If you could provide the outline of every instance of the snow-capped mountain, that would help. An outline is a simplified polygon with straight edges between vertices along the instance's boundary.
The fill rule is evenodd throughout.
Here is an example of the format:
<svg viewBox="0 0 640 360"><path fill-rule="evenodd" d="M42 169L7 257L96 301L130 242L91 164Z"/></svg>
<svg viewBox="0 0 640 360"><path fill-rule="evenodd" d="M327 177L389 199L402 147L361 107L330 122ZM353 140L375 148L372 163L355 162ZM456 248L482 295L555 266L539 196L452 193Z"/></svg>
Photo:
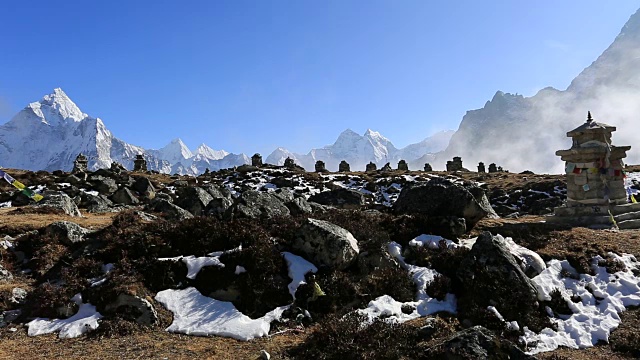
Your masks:
<svg viewBox="0 0 640 360"><path fill-rule="evenodd" d="M391 141L379 133L369 129L361 136L348 128L340 134L334 144L311 150L306 154L295 154L284 148L278 148L267 157L266 162L271 164L282 165L287 157L292 158L299 165L310 171L314 170L316 160L324 161L327 168L332 171L336 171L339 163L343 160L348 162L352 170L363 170L370 161L381 167L388 162L394 167L401 158L407 161L411 169L420 169L425 165L416 160L442 150L446 147L454 131L444 131L424 140L401 149L396 148Z"/></svg>
<svg viewBox="0 0 640 360"><path fill-rule="evenodd" d="M616 126L619 130L613 134L613 145L637 145L636 136L639 129L640 100L640 9L629 20L611 45L588 67L581 72L564 91L551 88L543 89L530 98L499 91L480 109L467 112L445 151L437 156L435 168L444 168L444 164L454 156L461 156L466 168L474 168L480 160L487 164L494 162L512 171L527 171L561 173L564 165L555 154L556 150L570 148L571 140L566 137L566 132L578 126L586 120L586 113L590 110L596 120ZM640 160L640 149L633 147L626 162L637 164Z"/></svg>
<svg viewBox="0 0 640 360"><path fill-rule="evenodd" d="M0 163L3 167L33 170L71 170L76 156L81 152L89 158L90 169L107 168L115 161L132 170L135 155L143 154L148 164L148 168L165 173L198 174L204 172L207 167L212 171L249 163L249 159L243 154L238 155L230 154L223 150L217 151L203 144L194 155L180 139L176 139L160 150L147 150L116 138L106 127L101 119L92 117L82 112L78 107L59 87L52 93L43 97L40 101L31 103L0 128Z"/></svg>

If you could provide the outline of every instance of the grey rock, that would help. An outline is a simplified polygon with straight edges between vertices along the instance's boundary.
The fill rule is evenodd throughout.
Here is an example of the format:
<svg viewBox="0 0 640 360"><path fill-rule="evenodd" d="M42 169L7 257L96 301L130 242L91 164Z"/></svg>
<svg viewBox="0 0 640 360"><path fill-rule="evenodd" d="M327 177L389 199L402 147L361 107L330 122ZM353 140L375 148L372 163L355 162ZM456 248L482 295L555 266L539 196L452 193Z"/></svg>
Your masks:
<svg viewBox="0 0 640 360"><path fill-rule="evenodd" d="M86 193L83 193L82 196L81 206L87 209L88 212L93 213L115 212L113 206L115 205L104 195L94 195Z"/></svg>
<svg viewBox="0 0 640 360"><path fill-rule="evenodd" d="M286 203L285 204L289 210L292 215L296 215L309 214L313 213L313 209L310 203L303 197L300 197Z"/></svg>
<svg viewBox="0 0 640 360"><path fill-rule="evenodd" d="M294 250L300 251L308 257L314 264L327 266L336 269L345 269L356 259L359 253L358 242L349 231L326 221L313 219L309 218L303 226L299 229L293 245Z"/></svg>
<svg viewBox="0 0 640 360"><path fill-rule="evenodd" d="M152 211L160 212L166 215L166 217L170 219L181 220L189 219L194 217L191 213L184 209L164 199L155 198L149 206Z"/></svg>
<svg viewBox="0 0 640 360"><path fill-rule="evenodd" d="M187 187L178 189L178 197L175 201L175 204L188 211L195 216L199 216L203 215L204 211L209 203L213 200L213 197L205 190L199 187Z"/></svg>
<svg viewBox="0 0 640 360"><path fill-rule="evenodd" d="M290 211L281 200L274 196L266 193L258 192L253 190L249 190L244 192L239 196L231 207L227 210L226 217L267 218L290 215Z"/></svg>
<svg viewBox="0 0 640 360"><path fill-rule="evenodd" d="M63 192L46 191L43 195L45 197L34 206L41 207L50 207L63 210L62 211L66 214L70 216L82 216L76 204L67 194Z"/></svg>
<svg viewBox="0 0 640 360"><path fill-rule="evenodd" d="M452 216L465 219L466 230L470 231L478 221L487 216L498 217L489 204L483 189L473 185L456 184L446 179L436 178L424 184L408 185L403 188L397 200L394 204L393 209L397 214L422 214L430 216Z"/></svg>
<svg viewBox="0 0 640 360"><path fill-rule="evenodd" d="M77 185L83 181L85 180L77 176L77 174L75 175L70 175L66 177L62 180L62 182L71 184L72 185Z"/></svg>
<svg viewBox="0 0 640 360"><path fill-rule="evenodd" d="M309 197L308 201L326 205L344 208L354 208L358 209L365 204L364 194L353 190L342 188L333 190L319 193Z"/></svg>
<svg viewBox="0 0 640 360"><path fill-rule="evenodd" d="M119 294L115 302L106 305L105 310L108 313L114 313L135 314L139 316L131 319L136 321L138 324L147 326L155 324L158 320L157 312L150 302L140 297L126 294Z"/></svg>
<svg viewBox="0 0 640 360"><path fill-rule="evenodd" d="M115 192L111 197L112 201L117 204L130 205L136 205L140 202L129 188L123 187Z"/></svg>
<svg viewBox="0 0 640 360"><path fill-rule="evenodd" d="M156 195L156 190L150 180L146 177L139 177L135 179L132 188L139 194L144 197L148 199L154 199Z"/></svg>
<svg viewBox="0 0 640 360"><path fill-rule="evenodd" d="M489 330L480 326L476 326L457 333L447 340L426 350L428 358L434 358L450 360L504 359L523 360L535 360L535 357L526 354L515 345L507 340L501 339Z"/></svg>
<svg viewBox="0 0 640 360"><path fill-rule="evenodd" d="M288 188L280 188L270 195L274 196L280 200L284 203L287 203L293 201L295 197L294 193Z"/></svg>
<svg viewBox="0 0 640 360"><path fill-rule="evenodd" d="M493 236L488 232L483 232L477 239L472 248L461 261L456 275L466 293L470 295L479 308L485 308L489 306L495 306L500 313L509 321L516 320L523 324L522 319L527 315L527 311L536 311L538 303L536 287L523 270L509 250L504 238Z"/></svg>
<svg viewBox="0 0 640 360"><path fill-rule="evenodd" d="M21 305L25 303L27 295L27 291L26 290L19 287L17 287L12 289L12 295L9 301L17 305Z"/></svg>
<svg viewBox="0 0 640 360"><path fill-rule="evenodd" d="M86 229L75 223L66 221L59 221L52 223L45 228L45 232L50 235L58 236L62 242L66 245L70 246L75 244L80 243L85 241L85 236L91 232L90 230Z"/></svg>
<svg viewBox="0 0 640 360"><path fill-rule="evenodd" d="M229 198L224 197L216 198L214 197L207 206L204 211L205 215L209 216L213 216L218 218L222 218L226 212L233 204L233 200Z"/></svg>
<svg viewBox="0 0 640 360"><path fill-rule="evenodd" d="M100 175L96 175L94 174L89 177L88 181L92 184L93 188L101 194L110 195L117 191L118 186L115 180L111 178Z"/></svg>

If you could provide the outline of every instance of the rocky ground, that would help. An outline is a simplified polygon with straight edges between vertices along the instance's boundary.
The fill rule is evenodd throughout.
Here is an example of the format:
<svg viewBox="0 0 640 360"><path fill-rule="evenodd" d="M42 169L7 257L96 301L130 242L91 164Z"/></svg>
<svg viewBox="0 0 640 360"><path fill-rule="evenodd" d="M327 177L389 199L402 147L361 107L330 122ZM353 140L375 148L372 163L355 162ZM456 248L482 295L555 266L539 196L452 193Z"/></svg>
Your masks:
<svg viewBox="0 0 640 360"><path fill-rule="evenodd" d="M112 170L76 174L5 170L46 197L37 205L6 183L0 184L0 358L181 358L256 359L264 349L273 358L436 359L457 354L464 358L522 358L558 359L637 358L640 340L635 330L640 326L640 294L633 292L640 269L629 254L640 258L640 231L615 231L565 227L544 223L544 216L563 203L566 191L563 176L501 173L394 172L321 174L271 167L257 169L248 166L193 178ZM562 340L555 324L589 318L592 333L574 331L574 338L587 337L596 344L582 349L562 347L553 351L538 351L549 342L538 334L552 328L555 341ZM553 273L558 292L541 279L550 274L554 265L563 270ZM606 342L602 331L621 318ZM621 300L612 293L619 288L626 294Z"/></svg>

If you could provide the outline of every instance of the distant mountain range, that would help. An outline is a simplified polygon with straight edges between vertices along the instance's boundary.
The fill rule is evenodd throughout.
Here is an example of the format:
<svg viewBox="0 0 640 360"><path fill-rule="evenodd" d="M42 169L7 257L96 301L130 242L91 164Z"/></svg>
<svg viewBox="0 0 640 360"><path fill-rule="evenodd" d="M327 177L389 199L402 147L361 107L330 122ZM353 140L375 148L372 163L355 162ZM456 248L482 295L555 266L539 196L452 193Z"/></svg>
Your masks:
<svg viewBox="0 0 640 360"><path fill-rule="evenodd" d="M146 158L149 169L165 173L195 175L202 173L207 169L214 171L250 163L250 158L244 154L233 154L223 150L215 150L202 143L193 153L178 137L159 150L147 149L127 143L115 137L106 127L102 120L83 113L78 107L59 87L38 102L31 103L0 128L0 166L32 170L72 170L74 158L81 152L89 158L89 168L94 169L109 167L114 160L132 170L134 157L140 153ZM366 163L373 161L379 165L389 162L394 162L405 156L407 161L439 151L445 148L453 132L443 132L400 150L396 149L390 141L378 133L368 130L363 138L349 129L341 134L334 145L312 150L308 155L292 154L280 147L265 160L274 164L282 164L288 155L309 170L313 170L316 159L325 160L328 169L337 170L337 165L342 159L351 162L353 170L363 170Z"/></svg>

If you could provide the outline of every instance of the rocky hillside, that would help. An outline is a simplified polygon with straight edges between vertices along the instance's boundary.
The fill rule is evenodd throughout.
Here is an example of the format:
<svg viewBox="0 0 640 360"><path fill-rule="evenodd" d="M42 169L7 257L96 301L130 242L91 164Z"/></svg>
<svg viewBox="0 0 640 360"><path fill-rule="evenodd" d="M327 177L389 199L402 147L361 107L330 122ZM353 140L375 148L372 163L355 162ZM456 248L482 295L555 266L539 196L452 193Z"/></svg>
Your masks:
<svg viewBox="0 0 640 360"><path fill-rule="evenodd" d="M565 185L561 176L499 173L493 174L430 172L312 173L275 166L241 167L194 177L106 170L85 173L6 171L46 197L36 204L7 184L0 184L0 329L2 358L62 357L71 358L172 357L320 359L437 359L455 355L459 358L592 358L595 352L610 359L639 356L640 339L631 329L640 325L637 307L640 303L640 238L638 231L593 230L546 224L542 216L564 201ZM638 194L639 184L633 181L631 191ZM176 334L208 336L200 339Z"/></svg>

